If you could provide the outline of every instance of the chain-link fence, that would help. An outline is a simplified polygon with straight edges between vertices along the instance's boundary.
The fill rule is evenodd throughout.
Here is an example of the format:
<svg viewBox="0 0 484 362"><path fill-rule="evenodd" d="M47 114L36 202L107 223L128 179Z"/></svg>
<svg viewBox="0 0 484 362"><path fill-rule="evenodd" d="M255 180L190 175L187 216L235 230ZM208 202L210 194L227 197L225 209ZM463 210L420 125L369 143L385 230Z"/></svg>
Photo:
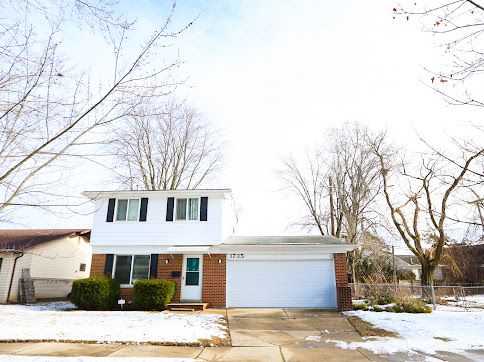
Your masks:
<svg viewBox="0 0 484 362"><path fill-rule="evenodd" d="M484 308L484 286L425 286L410 284L374 284L352 283L350 286L352 290L352 296L353 300L369 299L369 298L378 299L383 299L388 296L394 299L417 299L421 300L434 305L434 310L437 305L443 305L451 307L456 307L452 310L462 310L466 311L475 308Z"/></svg>

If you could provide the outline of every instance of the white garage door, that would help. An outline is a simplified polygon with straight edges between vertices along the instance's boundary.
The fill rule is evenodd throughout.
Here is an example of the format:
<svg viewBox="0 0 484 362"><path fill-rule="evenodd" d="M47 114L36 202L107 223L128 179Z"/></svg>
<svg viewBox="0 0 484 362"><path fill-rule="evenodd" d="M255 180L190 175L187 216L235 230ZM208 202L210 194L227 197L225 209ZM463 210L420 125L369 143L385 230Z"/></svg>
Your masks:
<svg viewBox="0 0 484 362"><path fill-rule="evenodd" d="M227 260L227 307L289 307L312 308L336 308L335 283L333 260Z"/></svg>

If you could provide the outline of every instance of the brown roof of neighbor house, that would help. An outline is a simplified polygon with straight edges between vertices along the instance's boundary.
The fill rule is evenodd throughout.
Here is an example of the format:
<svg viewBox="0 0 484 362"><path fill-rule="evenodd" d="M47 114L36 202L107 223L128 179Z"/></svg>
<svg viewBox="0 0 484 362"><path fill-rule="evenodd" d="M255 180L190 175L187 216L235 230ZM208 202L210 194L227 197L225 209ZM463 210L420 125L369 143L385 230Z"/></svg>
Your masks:
<svg viewBox="0 0 484 362"><path fill-rule="evenodd" d="M29 229L25 230L0 230L0 251L13 250L23 250L36 245L66 237L78 235L86 238L89 240L91 231L88 229Z"/></svg>

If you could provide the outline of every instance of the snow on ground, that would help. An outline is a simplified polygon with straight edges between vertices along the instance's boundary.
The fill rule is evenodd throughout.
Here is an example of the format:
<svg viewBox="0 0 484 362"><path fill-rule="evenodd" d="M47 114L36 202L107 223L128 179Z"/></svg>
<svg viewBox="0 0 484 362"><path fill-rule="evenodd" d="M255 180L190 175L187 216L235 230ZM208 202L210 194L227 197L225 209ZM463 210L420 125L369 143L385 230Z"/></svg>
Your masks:
<svg viewBox="0 0 484 362"><path fill-rule="evenodd" d="M445 351L465 354L464 350L484 349L484 311L460 312L440 310L439 309L429 314L417 314L361 311L345 312L346 315L359 317L379 328L398 333L401 338L379 337L368 337L365 342L357 342L347 343L342 341L326 340L326 342L334 342L338 347L348 349L364 348L376 353L417 352L423 352L427 354L434 354L438 351Z"/></svg>
<svg viewBox="0 0 484 362"><path fill-rule="evenodd" d="M118 342L144 343L151 342L178 343L195 343L201 339L209 340L215 337L222 339L226 338L226 322L221 314L177 314L169 312L108 311L82 311L72 310L72 304L63 302L61 303L49 303L29 306L13 305L0 305L0 340L53 340L76 341L94 341L103 343Z"/></svg>
<svg viewBox="0 0 484 362"><path fill-rule="evenodd" d="M454 298L445 298L446 302L450 305L454 306L470 308L484 308L484 294L481 294L477 295L469 295L464 297L466 298L458 298L458 301Z"/></svg>
<svg viewBox="0 0 484 362"><path fill-rule="evenodd" d="M63 357L41 356L24 356L4 355L0 355L0 362L19 362L23 361L28 362L193 362L196 360L189 358L167 358L145 357Z"/></svg>

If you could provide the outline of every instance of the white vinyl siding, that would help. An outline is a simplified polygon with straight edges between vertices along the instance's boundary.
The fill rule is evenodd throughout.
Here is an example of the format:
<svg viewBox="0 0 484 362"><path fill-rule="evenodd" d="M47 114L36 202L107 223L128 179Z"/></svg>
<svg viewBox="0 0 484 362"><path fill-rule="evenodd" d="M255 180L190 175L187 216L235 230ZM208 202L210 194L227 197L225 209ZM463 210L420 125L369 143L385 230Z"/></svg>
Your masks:
<svg viewBox="0 0 484 362"><path fill-rule="evenodd" d="M39 284L36 282L36 298L65 298L70 290L70 285L65 287L66 282L88 277L90 272L91 258L91 248L90 243L81 237L65 238L40 244L30 248L27 251L22 257L17 260L12 288L10 296L10 301L17 302L17 292L22 268L29 268L31 277L34 278L39 278L52 281ZM0 271L0 303L4 302L7 295L15 254L9 253L0 253L0 255L3 259L2 268ZM80 263L86 264L86 271L80 271ZM60 280L64 281L61 288Z"/></svg>
<svg viewBox="0 0 484 362"><path fill-rule="evenodd" d="M171 222L166 222L167 198L171 195L154 195L146 194L149 199L147 213L148 217L146 222L120 222L106 223L108 198L96 201L91 240L91 245L95 248L99 246L124 246L128 247L149 246L157 247L165 245L212 245L219 244L225 240L222 236L222 213L229 211L222 210L223 198L219 196L208 196L207 221L202 222L198 221L188 222L189 221ZM229 223L232 230L232 219L225 218L223 223ZM195 195L188 195L186 199L196 198ZM130 251L125 253L133 254L137 251ZM230 214L234 213L231 209Z"/></svg>
<svg viewBox="0 0 484 362"><path fill-rule="evenodd" d="M309 308L336 308L335 283L335 278L333 260L227 260L227 307L286 307Z"/></svg>

